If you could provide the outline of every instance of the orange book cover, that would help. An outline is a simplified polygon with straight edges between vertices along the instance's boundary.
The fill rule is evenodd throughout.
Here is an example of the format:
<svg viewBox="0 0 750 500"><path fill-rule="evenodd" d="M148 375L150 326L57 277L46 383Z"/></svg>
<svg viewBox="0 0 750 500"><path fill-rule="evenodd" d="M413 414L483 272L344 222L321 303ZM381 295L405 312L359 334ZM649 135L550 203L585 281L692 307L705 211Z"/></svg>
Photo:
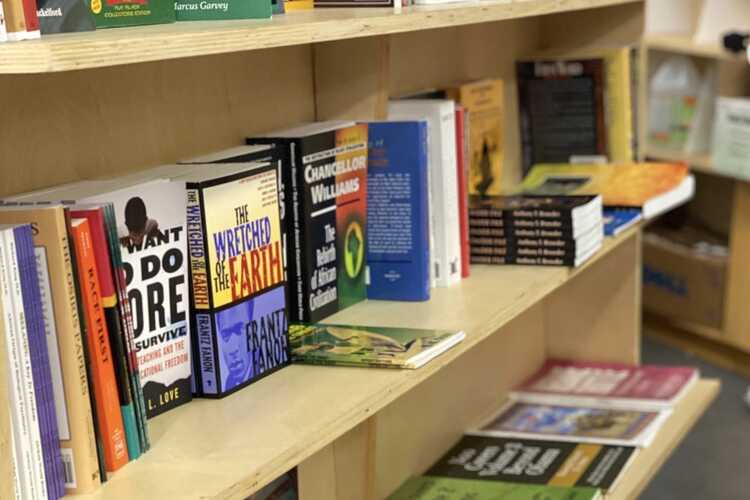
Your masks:
<svg viewBox="0 0 750 500"><path fill-rule="evenodd" d="M86 219L73 219L71 226L72 238L74 242L78 277L85 316L86 334L86 342L89 352L89 361L92 374L97 417L101 431L106 469L113 473L129 461L128 452L118 393L103 304L101 288L89 224Z"/></svg>
<svg viewBox="0 0 750 500"><path fill-rule="evenodd" d="M524 192L543 195L578 195L601 194L605 206L640 207L653 198L666 193L676 188L688 174L688 167L681 163L633 163L627 164L580 165L576 164L540 164L533 167L522 183L521 188Z"/></svg>

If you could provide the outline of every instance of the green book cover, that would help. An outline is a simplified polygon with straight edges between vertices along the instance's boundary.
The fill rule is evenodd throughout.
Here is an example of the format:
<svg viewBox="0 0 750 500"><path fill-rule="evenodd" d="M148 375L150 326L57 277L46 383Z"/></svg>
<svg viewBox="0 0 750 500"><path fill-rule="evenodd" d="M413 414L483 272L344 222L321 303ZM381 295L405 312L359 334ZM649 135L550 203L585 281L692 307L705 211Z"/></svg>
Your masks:
<svg viewBox="0 0 750 500"><path fill-rule="evenodd" d="M388 500L540 500L595 500L601 498L599 490L594 488L584 487L574 487L570 488L536 485L529 485L510 483L423 476L409 479L394 494L390 496Z"/></svg>
<svg viewBox="0 0 750 500"><path fill-rule="evenodd" d="M138 25L171 23L175 21L175 6L171 0L90 0L90 6L95 19L97 29L102 28L131 26Z"/></svg>
<svg viewBox="0 0 750 500"><path fill-rule="evenodd" d="M218 1L196 0L175 0L175 5L176 17L178 21L209 20L257 19L266 19L271 17L272 13L272 4L271 0L222 0Z"/></svg>
<svg viewBox="0 0 750 500"><path fill-rule="evenodd" d="M460 331L431 330L403 328L367 327L346 325L306 324L292 324L289 328L290 343L293 361L304 363L349 366L400 368L418 368L464 339L464 333Z"/></svg>

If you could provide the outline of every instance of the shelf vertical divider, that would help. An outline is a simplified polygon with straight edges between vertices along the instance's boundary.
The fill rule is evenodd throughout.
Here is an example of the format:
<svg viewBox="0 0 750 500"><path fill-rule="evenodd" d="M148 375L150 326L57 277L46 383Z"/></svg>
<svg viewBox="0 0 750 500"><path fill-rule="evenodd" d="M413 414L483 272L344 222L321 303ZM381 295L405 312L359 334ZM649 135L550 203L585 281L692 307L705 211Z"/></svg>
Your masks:
<svg viewBox="0 0 750 500"><path fill-rule="evenodd" d="M737 180L734 184L734 199L730 225L729 244L730 248L727 272L727 278L724 323L725 336L734 343L750 349L750 332L747 327L750 323L750 309L747 304L750 293L750 262L747 257L747 249L750 245L750 211L750 184Z"/></svg>

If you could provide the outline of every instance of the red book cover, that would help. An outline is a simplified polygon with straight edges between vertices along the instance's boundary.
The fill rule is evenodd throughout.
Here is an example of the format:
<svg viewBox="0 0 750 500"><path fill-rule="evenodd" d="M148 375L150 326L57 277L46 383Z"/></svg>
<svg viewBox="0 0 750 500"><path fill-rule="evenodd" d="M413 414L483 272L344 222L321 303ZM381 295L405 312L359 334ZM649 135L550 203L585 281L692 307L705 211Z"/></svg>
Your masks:
<svg viewBox="0 0 750 500"><path fill-rule="evenodd" d="M456 154L459 215L459 223L461 250L461 275L463 279L470 275L470 253L468 227L468 194L466 154L466 111L464 107L457 105L455 114L456 138Z"/></svg>
<svg viewBox="0 0 750 500"><path fill-rule="evenodd" d="M620 403L645 409L659 409L668 408L674 405L698 377L697 368L681 366L637 365L556 360L548 360L539 371L515 390L513 394L524 399L542 403L608 404L615 405Z"/></svg>
<svg viewBox="0 0 750 500"><path fill-rule="evenodd" d="M37 9L36 0L23 0L25 22L26 24L27 38L38 38L40 35L40 25L37 13Z"/></svg>
<svg viewBox="0 0 750 500"><path fill-rule="evenodd" d="M102 436L105 462L107 471L114 472L129 462L125 431L123 423L113 361L102 298L102 292L90 228L87 219L73 219L71 227L72 237L75 247L78 277L80 285L86 328L86 341L89 351L97 415Z"/></svg>

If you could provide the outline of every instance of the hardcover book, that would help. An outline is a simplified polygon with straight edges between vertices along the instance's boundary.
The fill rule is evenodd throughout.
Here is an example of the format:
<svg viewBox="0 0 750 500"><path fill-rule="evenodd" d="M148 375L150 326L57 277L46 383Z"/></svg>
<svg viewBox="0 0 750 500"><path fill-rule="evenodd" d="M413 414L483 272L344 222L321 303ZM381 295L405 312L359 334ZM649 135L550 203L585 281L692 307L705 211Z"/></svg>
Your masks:
<svg viewBox="0 0 750 500"><path fill-rule="evenodd" d="M31 223L34 228L33 236L37 261L45 264L38 267L41 287L54 396L65 482L66 493L90 493L98 487L100 479L85 361L81 355L83 351L74 279L64 211L61 205L0 207L0 223L11 224Z"/></svg>
<svg viewBox="0 0 750 500"><path fill-rule="evenodd" d="M486 436L464 435L457 444L426 472L430 476L472 480L555 486L592 488L610 491L616 487L617 481L634 456L637 449L627 446L616 446Z"/></svg>
<svg viewBox="0 0 750 500"><path fill-rule="evenodd" d="M437 99L403 99L389 102L389 120L427 120L429 132L429 147L430 223L434 244L431 250L432 257L431 276L436 286L445 287L458 283L461 278L461 253L456 153L455 106L454 101Z"/></svg>
<svg viewBox="0 0 750 500"><path fill-rule="evenodd" d="M469 433L502 437L537 439L548 439L561 441L645 447L649 445L659 428L669 415L669 411L647 411L629 408L578 406L567 403L561 398L557 404L538 404L520 400L510 401L494 416Z"/></svg>
<svg viewBox="0 0 750 500"><path fill-rule="evenodd" d="M604 156L608 155L604 95L604 61L600 58L593 59L525 61L516 63L516 74L518 88L522 151L522 170L524 174L536 163L559 163L568 162L571 156Z"/></svg>
<svg viewBox="0 0 750 500"><path fill-rule="evenodd" d="M504 92L503 81L498 79L485 79L452 86L446 89L446 97L461 105L471 116L468 129L468 141L470 146L468 176L468 190L470 194L485 195L498 195L502 193L502 180L504 159L503 144L503 122Z"/></svg>
<svg viewBox="0 0 750 500"><path fill-rule="evenodd" d="M643 219L652 218L692 198L695 188L695 181L685 164L675 163L633 163L635 164L599 165L560 164L554 165L535 165L524 179L520 187L523 193L538 195L601 195L604 206L613 207L640 208Z"/></svg>
<svg viewBox="0 0 750 500"><path fill-rule="evenodd" d="M287 238L287 266L289 282L289 312L291 321L316 322L366 298L365 264L367 215L367 125L357 125L351 122L320 122L248 139L248 143L277 145L284 162L281 184L284 192L285 230Z"/></svg>
<svg viewBox="0 0 750 500"><path fill-rule="evenodd" d="M87 31L95 30L95 21L91 11L87 4L86 0L37 0L37 15L39 19L41 35L49 34Z"/></svg>
<svg viewBox="0 0 750 500"><path fill-rule="evenodd" d="M566 487L533 485L505 482L494 482L444 477L423 476L409 479L393 494L387 500L531 500L598 500L602 498L598 489L582 487Z"/></svg>
<svg viewBox="0 0 750 500"><path fill-rule="evenodd" d="M428 300L430 295L430 248L428 166L428 131L426 121L407 122L369 122L368 192L367 215L367 255L368 277L367 295L369 299L416 301Z"/></svg>
<svg viewBox="0 0 750 500"><path fill-rule="evenodd" d="M272 13L272 6L270 1L227 0L219 2L213 2L202 0L175 0L174 9L175 7L177 21L214 20L253 19L267 19L271 17Z"/></svg>
<svg viewBox="0 0 750 500"><path fill-rule="evenodd" d="M114 472L129 462L128 449L118 393L118 382L115 377L115 369L103 304L98 270L89 225L87 219L73 219L71 223L71 235L74 243L77 272L83 305L86 328L86 341L88 346L90 369L93 378L94 400L97 406L97 416L102 437L106 468L108 472Z"/></svg>
<svg viewBox="0 0 750 500"><path fill-rule="evenodd" d="M466 335L461 331L451 331L404 328L369 327L346 325L306 324L291 324L289 330L292 357L295 362L330 365L414 369L419 368L463 340Z"/></svg>
<svg viewBox="0 0 750 500"><path fill-rule="evenodd" d="M185 181L187 186L188 234L192 283L192 313L200 371L198 392L205 396L222 397L289 363L286 307L277 169L270 163L214 165L175 180Z"/></svg>
<svg viewBox="0 0 750 500"><path fill-rule="evenodd" d="M174 0L90 0L90 8L95 20L96 28L105 28L140 25L170 23L176 21Z"/></svg>
<svg viewBox="0 0 750 500"><path fill-rule="evenodd" d="M525 400L552 404L563 401L576 404L589 405L604 405L659 410L673 407L698 379L698 369L691 367L680 366L638 365L557 360L548 360L537 373L514 390L512 394Z"/></svg>

